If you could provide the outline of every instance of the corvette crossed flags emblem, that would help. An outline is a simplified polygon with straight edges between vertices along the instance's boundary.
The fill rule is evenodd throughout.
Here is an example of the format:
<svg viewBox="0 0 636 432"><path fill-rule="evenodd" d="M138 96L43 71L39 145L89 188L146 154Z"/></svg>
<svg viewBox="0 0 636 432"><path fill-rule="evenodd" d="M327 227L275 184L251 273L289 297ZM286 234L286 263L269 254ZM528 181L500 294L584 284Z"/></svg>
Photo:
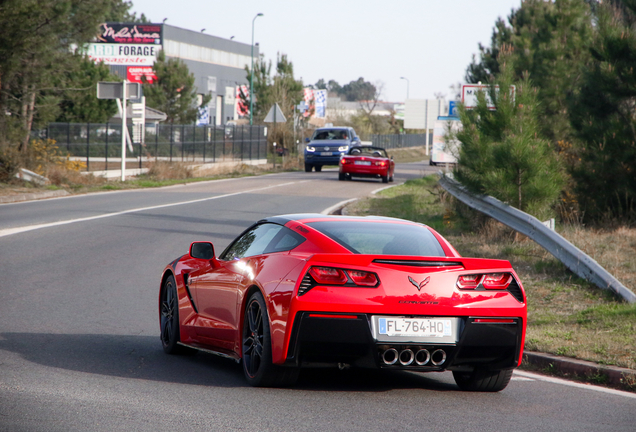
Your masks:
<svg viewBox="0 0 636 432"><path fill-rule="evenodd" d="M423 281L419 283L415 281L412 277L409 276L408 278L411 283L418 289L418 291L429 283L430 279L430 276L427 276Z"/></svg>

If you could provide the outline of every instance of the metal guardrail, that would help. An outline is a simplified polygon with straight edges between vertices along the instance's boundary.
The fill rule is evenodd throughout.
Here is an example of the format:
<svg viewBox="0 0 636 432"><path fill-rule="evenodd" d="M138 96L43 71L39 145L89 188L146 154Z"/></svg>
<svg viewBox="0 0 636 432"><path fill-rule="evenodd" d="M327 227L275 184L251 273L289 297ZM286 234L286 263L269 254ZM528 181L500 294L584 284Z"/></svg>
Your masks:
<svg viewBox="0 0 636 432"><path fill-rule="evenodd" d="M398 148L414 147L425 146L426 142L426 134L393 134L387 135L371 134L368 139L376 146L384 148L388 150ZM432 133L429 137L429 144L432 143Z"/></svg>
<svg viewBox="0 0 636 432"><path fill-rule="evenodd" d="M544 226L539 220L490 196L481 196L470 193L459 183L440 172L440 185L463 203L497 220L511 228L529 237L540 245L553 255L575 274L589 281L602 289L609 289L630 303L636 303L636 294L621 283L594 260L557 233Z"/></svg>

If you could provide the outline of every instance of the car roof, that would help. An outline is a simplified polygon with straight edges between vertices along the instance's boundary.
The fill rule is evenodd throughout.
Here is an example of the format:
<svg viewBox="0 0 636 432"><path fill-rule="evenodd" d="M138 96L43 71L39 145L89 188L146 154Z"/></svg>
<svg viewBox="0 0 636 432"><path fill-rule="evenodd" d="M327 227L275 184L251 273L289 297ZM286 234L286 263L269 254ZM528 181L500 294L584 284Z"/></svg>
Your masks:
<svg viewBox="0 0 636 432"><path fill-rule="evenodd" d="M335 126L331 127L322 127L314 129L317 131L320 130L332 130L336 129L337 130L339 129L346 130L344 129L348 130L352 129L351 127L343 126Z"/></svg>
<svg viewBox="0 0 636 432"><path fill-rule="evenodd" d="M368 149L377 150L382 150L386 151L386 149L381 147L364 145L355 145L350 148L350 151L354 149L361 149L370 150Z"/></svg>
<svg viewBox="0 0 636 432"><path fill-rule="evenodd" d="M272 222L280 224L285 224L291 221L294 221L302 223L306 223L318 221L341 220L346 220L364 222L374 222L381 221L399 223L406 223L416 225L422 225L415 222L397 218L374 216L366 216L362 217L356 216L327 215L315 213L301 213L297 214L290 214L268 217L258 222Z"/></svg>

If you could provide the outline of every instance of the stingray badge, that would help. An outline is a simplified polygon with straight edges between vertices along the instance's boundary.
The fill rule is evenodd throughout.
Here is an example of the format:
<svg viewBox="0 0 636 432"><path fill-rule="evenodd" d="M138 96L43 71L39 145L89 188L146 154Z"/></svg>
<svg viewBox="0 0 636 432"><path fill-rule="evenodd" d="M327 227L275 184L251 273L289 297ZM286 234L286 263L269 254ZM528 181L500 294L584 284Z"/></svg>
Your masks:
<svg viewBox="0 0 636 432"><path fill-rule="evenodd" d="M418 290L419 291L420 290L429 283L430 279L430 276L427 276L423 281L419 283L409 276L409 280Z"/></svg>

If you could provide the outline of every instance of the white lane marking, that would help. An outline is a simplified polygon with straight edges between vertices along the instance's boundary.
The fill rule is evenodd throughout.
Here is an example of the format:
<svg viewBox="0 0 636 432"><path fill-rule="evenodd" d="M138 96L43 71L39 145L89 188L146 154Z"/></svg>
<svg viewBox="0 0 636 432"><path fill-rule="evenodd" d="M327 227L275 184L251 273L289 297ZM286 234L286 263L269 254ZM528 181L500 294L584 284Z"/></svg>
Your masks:
<svg viewBox="0 0 636 432"><path fill-rule="evenodd" d="M282 184L258 188L232 193L205 198L181 202L131 209L123 211L94 216L55 222L6 229L0 230L0 237L3 237L24 232L74 223L94 220L138 212L157 209L190 204L202 202L229 197L244 194L256 192L294 184L307 182L308 180L289 182Z"/></svg>
<svg viewBox="0 0 636 432"><path fill-rule="evenodd" d="M404 183L398 183L391 185L380 188L372 191L371 194L374 195L384 190L394 187L402 185Z"/></svg>
<svg viewBox="0 0 636 432"><path fill-rule="evenodd" d="M607 388L589 384L585 384L548 376L546 376L525 371L515 370L513 376L518 375L521 377L528 378L532 380L544 381L552 383L574 387L589 390L630 398L636 399L636 394L634 393Z"/></svg>
<svg viewBox="0 0 636 432"><path fill-rule="evenodd" d="M513 374L513 378L512 376L511 380L516 381L535 381L535 380L530 378L514 376Z"/></svg>
<svg viewBox="0 0 636 432"><path fill-rule="evenodd" d="M338 203L322 211L321 214L326 215L328 215L340 207L344 207L347 204L355 201L359 199L357 198L353 198L351 199L345 200Z"/></svg>

